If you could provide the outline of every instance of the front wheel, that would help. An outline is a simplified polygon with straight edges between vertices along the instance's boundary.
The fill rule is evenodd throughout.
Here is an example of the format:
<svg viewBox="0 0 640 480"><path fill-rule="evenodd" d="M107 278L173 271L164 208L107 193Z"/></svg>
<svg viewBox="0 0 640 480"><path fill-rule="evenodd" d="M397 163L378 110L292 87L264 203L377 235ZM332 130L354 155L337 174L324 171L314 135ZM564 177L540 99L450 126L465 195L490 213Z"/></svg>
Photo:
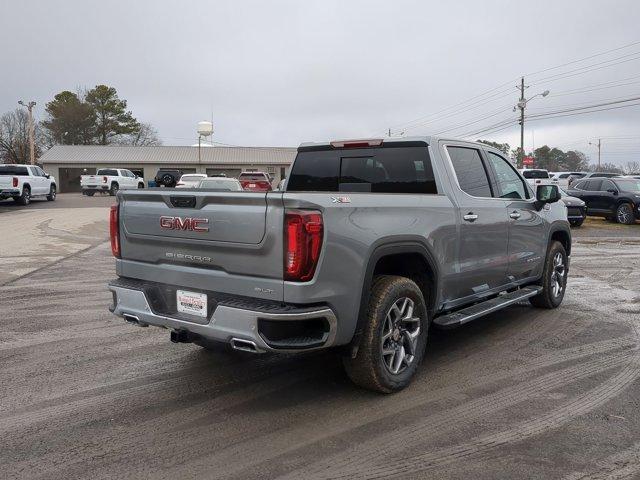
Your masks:
<svg viewBox="0 0 640 480"><path fill-rule="evenodd" d="M46 198L47 198L48 201L55 201L56 197L56 187L55 185L51 185L50 187L50 191Z"/></svg>
<svg viewBox="0 0 640 480"><path fill-rule="evenodd" d="M551 309L556 308L561 304L565 293L568 273L568 257L564 246L559 241L553 241L547 253L541 284L543 288L540 294L530 298L530 303L535 307Z"/></svg>
<svg viewBox="0 0 640 480"><path fill-rule="evenodd" d="M360 386L378 392L389 393L403 389L410 383L423 357L426 345L429 323L425 299L419 287L411 279L398 276L382 275L374 278L367 311L366 322L356 357L344 359L345 370L353 382Z"/></svg>
<svg viewBox="0 0 640 480"><path fill-rule="evenodd" d="M570 225L573 227L579 227L583 225L584 219L579 219L581 220L574 220L570 221Z"/></svg>
<svg viewBox="0 0 640 480"><path fill-rule="evenodd" d="M138 189L143 189L144 187L144 183L139 183L138 185Z"/></svg>
<svg viewBox="0 0 640 480"><path fill-rule="evenodd" d="M114 184L113 182L109 191L109 195L111 196L115 196L117 193L119 189L119 185L118 184L114 182Z"/></svg>
<svg viewBox="0 0 640 480"><path fill-rule="evenodd" d="M630 225L635 223L633 208L630 203L622 203L617 207L616 212L616 219L618 223Z"/></svg>

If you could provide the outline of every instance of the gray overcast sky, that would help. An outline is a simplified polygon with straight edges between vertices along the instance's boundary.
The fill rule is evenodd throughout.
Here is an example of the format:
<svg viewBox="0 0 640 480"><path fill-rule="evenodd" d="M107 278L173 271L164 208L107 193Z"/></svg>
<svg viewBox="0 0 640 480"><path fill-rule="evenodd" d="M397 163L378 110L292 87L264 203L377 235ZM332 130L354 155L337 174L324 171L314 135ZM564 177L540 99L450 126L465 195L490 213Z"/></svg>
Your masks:
<svg viewBox="0 0 640 480"><path fill-rule="evenodd" d="M448 133L458 135L491 126L515 116L510 109L517 100L516 77L640 41L640 1L622 1L416 1L180 1L0 0L0 40L3 56L0 78L0 113L15 108L18 98L38 101L38 117L43 118L43 105L61 90L104 83L115 87L138 119L155 125L165 144L193 144L196 122L214 117L215 141L241 145L293 146L303 141L381 135L390 125L409 134ZM640 43L575 64L530 76L528 96L548 88L553 95L531 101L530 114L640 95ZM603 136L603 160L624 164L640 144L640 106L531 122L526 132L525 147L545 144L581 149L596 159L588 141ZM501 131L476 135L516 145L520 142L517 125ZM478 101L436 115L432 114L500 85L504 85ZM558 79L542 80L546 77L609 61L597 69ZM408 129L404 123L424 117L431 122Z"/></svg>

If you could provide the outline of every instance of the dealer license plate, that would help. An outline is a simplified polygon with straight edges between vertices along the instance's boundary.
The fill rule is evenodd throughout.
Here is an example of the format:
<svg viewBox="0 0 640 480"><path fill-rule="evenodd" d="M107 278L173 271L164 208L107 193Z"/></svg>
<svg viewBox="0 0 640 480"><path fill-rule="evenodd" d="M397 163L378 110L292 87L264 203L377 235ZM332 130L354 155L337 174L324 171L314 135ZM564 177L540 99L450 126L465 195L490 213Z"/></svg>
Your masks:
<svg viewBox="0 0 640 480"><path fill-rule="evenodd" d="M177 290L176 294L177 306L177 311L180 313L184 313L206 318L207 316L207 295L202 293L193 292L182 290Z"/></svg>

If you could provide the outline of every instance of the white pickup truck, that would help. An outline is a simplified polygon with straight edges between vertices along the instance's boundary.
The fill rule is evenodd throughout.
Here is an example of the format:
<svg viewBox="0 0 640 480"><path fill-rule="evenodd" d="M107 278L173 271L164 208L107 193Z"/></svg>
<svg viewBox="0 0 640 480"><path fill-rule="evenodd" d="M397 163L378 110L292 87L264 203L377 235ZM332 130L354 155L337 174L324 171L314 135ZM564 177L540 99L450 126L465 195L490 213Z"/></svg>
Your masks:
<svg viewBox="0 0 640 480"><path fill-rule="evenodd" d="M114 196L118 190L144 188L144 179L135 175L130 171L125 169L111 168L98 169L95 175L82 175L80 181L83 195L93 196L97 192L109 193L109 195Z"/></svg>
<svg viewBox="0 0 640 480"><path fill-rule="evenodd" d="M520 172L529 184L533 187L534 191L536 190L537 186L542 185L558 185L558 180L550 176L548 171L543 169L521 169Z"/></svg>
<svg viewBox="0 0 640 480"><path fill-rule="evenodd" d="M54 177L44 172L39 166L31 165L9 164L0 164L0 200L4 200L8 198L12 198L19 204L24 205L28 205L33 197L40 197L45 198L50 201L54 201L56 197L56 182Z"/></svg>

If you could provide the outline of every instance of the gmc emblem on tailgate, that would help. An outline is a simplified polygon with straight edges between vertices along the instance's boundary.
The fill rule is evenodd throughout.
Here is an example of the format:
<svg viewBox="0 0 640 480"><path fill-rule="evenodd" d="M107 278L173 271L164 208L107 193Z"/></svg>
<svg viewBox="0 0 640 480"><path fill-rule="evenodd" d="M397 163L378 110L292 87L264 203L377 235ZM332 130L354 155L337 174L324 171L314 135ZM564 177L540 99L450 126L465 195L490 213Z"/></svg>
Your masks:
<svg viewBox="0 0 640 480"><path fill-rule="evenodd" d="M199 232L208 232L209 230L208 224L210 219L202 218L180 217L164 216L160 216L160 227L164 229L175 230L179 230Z"/></svg>

